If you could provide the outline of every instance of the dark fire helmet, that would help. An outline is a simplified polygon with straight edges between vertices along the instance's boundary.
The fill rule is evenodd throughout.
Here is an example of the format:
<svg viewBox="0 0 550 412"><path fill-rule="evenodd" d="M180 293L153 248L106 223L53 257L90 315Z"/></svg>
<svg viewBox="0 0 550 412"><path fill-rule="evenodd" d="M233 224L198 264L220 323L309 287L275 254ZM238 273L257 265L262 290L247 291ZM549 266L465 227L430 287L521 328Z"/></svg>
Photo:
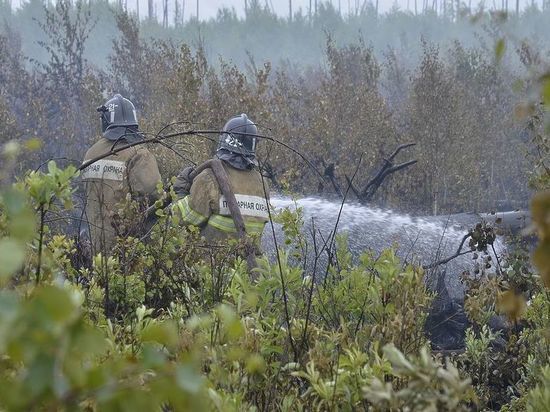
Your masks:
<svg viewBox="0 0 550 412"><path fill-rule="evenodd" d="M111 99L101 106L96 109L101 115L101 124L104 137L110 140L116 140L124 136L125 133L135 133L138 129L138 124L136 111L135 107L131 101L123 97L119 94L115 94ZM127 131L126 129L131 129Z"/></svg>
<svg viewBox="0 0 550 412"><path fill-rule="evenodd" d="M236 154L239 154L245 157L251 158L255 157L257 141L259 139L255 136L258 132L256 125L248 118L246 114L241 114L230 119L225 125L219 139L218 150L223 149Z"/></svg>

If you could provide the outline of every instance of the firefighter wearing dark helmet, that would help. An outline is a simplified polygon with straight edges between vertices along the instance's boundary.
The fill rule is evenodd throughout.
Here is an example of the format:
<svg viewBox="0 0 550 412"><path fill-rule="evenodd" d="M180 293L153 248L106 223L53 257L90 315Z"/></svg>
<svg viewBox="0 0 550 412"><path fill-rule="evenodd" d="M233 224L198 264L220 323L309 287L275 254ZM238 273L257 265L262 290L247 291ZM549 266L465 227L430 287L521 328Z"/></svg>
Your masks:
<svg viewBox="0 0 550 412"><path fill-rule="evenodd" d="M232 118L226 123L220 136L216 156L221 162L244 222L246 234L255 238L258 251L259 249L259 239L266 223L269 219L268 210L268 188L257 168L256 153L257 139L257 129L254 123L244 114ZM236 225L229 208L227 200L223 194L216 176L212 169L207 168L198 174L191 182L192 168L186 168L178 175L175 185L175 191L182 197L173 206L173 210L180 215L185 224L201 227L201 234L209 241L217 241L237 237Z"/></svg>
<svg viewBox="0 0 550 412"><path fill-rule="evenodd" d="M86 206L86 218L89 224L89 231L93 254L100 252L107 255L113 247L117 231L113 224L113 213L117 204L125 200L128 194L140 202L150 201L156 196L156 185L161 179L157 164L156 159L144 145L138 145L118 152L95 162L84 169L81 175L86 188L87 201ZM93 159L118 147L142 140L143 136L139 130L135 107L131 101L117 94L96 110L100 113L102 132L102 137L85 153L84 162Z"/></svg>

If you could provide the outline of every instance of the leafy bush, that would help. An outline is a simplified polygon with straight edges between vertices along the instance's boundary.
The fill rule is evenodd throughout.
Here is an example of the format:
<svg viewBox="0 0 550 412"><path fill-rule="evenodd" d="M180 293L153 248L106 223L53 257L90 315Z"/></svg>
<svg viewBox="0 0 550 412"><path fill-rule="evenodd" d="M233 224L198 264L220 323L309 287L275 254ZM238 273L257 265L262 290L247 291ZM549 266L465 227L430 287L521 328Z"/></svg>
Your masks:
<svg viewBox="0 0 550 412"><path fill-rule="evenodd" d="M73 165L62 169L54 162L21 174L23 159L36 160L37 141L31 138L24 144L9 140L2 145L0 179L0 408L8 410L80 409L116 410L189 409L235 410L468 410L472 409L541 410L548 406L549 368L550 194L541 190L532 201L532 216L540 242L533 255L533 269L521 254L506 261L498 279L482 271L467 282L466 311L472 323L463 354L431 353L423 329L433 296L426 288L421 268L401 263L391 248L377 256L368 250L354 262L343 237L334 235L323 250L329 265L307 261L300 212L283 211L278 217L286 236L285 246L259 259L259 267L251 274L239 256L239 243L207 246L195 227L181 227L177 217L159 212L159 222L146 239L129 236L138 211L131 198L119 208L116 221L121 234L111 255L85 256L79 240L57 223L66 219L75 194ZM516 199L524 198L524 162L516 156L513 166L508 165L516 124L489 101L502 100L511 105L506 71L474 50L452 49L452 61L443 61L437 48L425 43L423 59L404 89L410 90L400 104L401 118L393 120L379 87L382 66L365 43L339 48L327 41L328 68L291 76L289 71L251 65L251 76L222 60L218 71L207 64L203 48L194 53L185 45L143 41L135 24L123 15L118 22L122 37L115 44L120 52L112 61L114 75L146 112L145 124L158 128L167 118L210 119L218 125L236 110L246 110L268 124L279 124L280 140L310 154L315 167L336 170L336 185L342 184L366 151L361 179L392 143L399 143L398 130L405 130L421 145L420 168L381 193L382 202L409 199L424 211L492 205L500 195L492 191L494 175L513 171ZM10 66L0 66L3 81L0 96L0 120L23 126L29 136L47 134L41 155L48 157L59 147L59 137L72 137L92 116L75 125L74 111L58 111L62 99L49 101L39 86L60 84L53 66L29 74L15 52ZM266 144L262 150L275 184L295 190L311 187L316 178L302 164ZM547 189L545 114L528 105L527 114L537 113L539 122L531 131L539 155L532 184L538 189ZM80 53L77 73L85 88L76 93L87 105L100 96L102 73L86 70ZM172 173L182 154L176 142L160 155L166 174ZM205 158L212 146L207 138L188 145L190 161ZM25 85L21 95L29 112L18 109L10 84ZM72 21L68 8L51 9L50 20ZM541 77L542 102L550 107L549 76ZM60 43L53 56L71 56L70 44ZM350 148L351 158L333 150L335 135L340 146ZM501 332L489 327L500 314ZM459 158L455 156L465 146L472 149ZM487 130L499 137L484 141ZM144 73L145 61L154 68ZM492 156L483 156L483 146ZM193 128L189 123L175 127Z"/></svg>
<svg viewBox="0 0 550 412"><path fill-rule="evenodd" d="M356 266L350 262L344 240L339 242L339 265L332 267L325 281L313 281L304 275L304 269L289 263L289 254L282 248L277 263L262 257L257 275L252 279L241 259L227 259L229 249L205 255L196 231L179 228L176 216L163 216L146 244L132 238L120 238L114 256L95 256L90 267L73 265L80 248L47 224L48 215L71 207L71 176L76 175L74 168L59 169L52 162L46 172L31 172L21 182L2 188L1 209L2 251L0 255L4 288L1 295L0 346L2 353L2 407L12 410L51 408L150 409L168 405L177 410L200 405L221 410L255 407L308 408L312 399L318 409L363 407L372 402L364 391L375 378L384 381L395 373L396 385L402 385L409 380L392 368L392 355L380 347L393 341L406 351L415 351L426 343L421 331L430 299L423 283L421 271L411 266L403 267L391 250L376 258L366 253ZM301 221L287 211L282 218L295 223L286 225L292 243L300 234L290 229Z"/></svg>
<svg viewBox="0 0 550 412"><path fill-rule="evenodd" d="M494 335L481 320L479 333L469 330L465 354L442 362L439 356L430 353L423 329L431 301L420 269L402 265L391 249L376 257L369 251L353 264L343 236L339 238L326 274L301 263L296 252L302 245L300 215L285 211L279 216L289 240L275 261L263 256L253 278L233 245L206 253L196 230L179 227L176 216L161 216L147 243L131 237L120 238L113 256L95 256L91 266L76 265L79 246L47 224L48 215L70 206L72 168L60 169L52 163L46 172L33 172L14 185L3 186L0 205L2 291L0 296L1 406L12 411L45 408L83 408L147 410L169 406L173 409L202 408L221 410L240 410L254 407L262 410L351 409L469 410L475 405L495 405L494 387L490 384L496 363L512 353L493 348ZM534 408L545 403L548 347L544 340L548 329L548 299L544 293L537 293L526 311L524 327L510 344L518 347L515 363L522 372L512 384L519 396L507 406L530 405Z"/></svg>

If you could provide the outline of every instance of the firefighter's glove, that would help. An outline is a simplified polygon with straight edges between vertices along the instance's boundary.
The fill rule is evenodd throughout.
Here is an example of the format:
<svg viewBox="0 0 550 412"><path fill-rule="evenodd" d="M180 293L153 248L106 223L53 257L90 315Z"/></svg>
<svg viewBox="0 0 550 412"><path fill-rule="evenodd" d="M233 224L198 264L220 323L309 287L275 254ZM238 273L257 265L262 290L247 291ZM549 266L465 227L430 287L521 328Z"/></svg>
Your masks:
<svg viewBox="0 0 550 412"><path fill-rule="evenodd" d="M191 175L194 170L194 167L188 166L181 171L177 176L174 185L174 190L178 196L182 197L186 196L190 193L190 189L192 184L192 180Z"/></svg>

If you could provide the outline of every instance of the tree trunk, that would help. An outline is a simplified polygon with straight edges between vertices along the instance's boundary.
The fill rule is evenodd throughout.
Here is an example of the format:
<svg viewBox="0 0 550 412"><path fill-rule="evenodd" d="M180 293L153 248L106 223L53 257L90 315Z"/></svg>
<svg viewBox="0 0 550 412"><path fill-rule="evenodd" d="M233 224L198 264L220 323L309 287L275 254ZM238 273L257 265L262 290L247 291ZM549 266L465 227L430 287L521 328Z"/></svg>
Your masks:
<svg viewBox="0 0 550 412"><path fill-rule="evenodd" d="M292 22L293 17L292 4L292 0L289 0L289 21Z"/></svg>

